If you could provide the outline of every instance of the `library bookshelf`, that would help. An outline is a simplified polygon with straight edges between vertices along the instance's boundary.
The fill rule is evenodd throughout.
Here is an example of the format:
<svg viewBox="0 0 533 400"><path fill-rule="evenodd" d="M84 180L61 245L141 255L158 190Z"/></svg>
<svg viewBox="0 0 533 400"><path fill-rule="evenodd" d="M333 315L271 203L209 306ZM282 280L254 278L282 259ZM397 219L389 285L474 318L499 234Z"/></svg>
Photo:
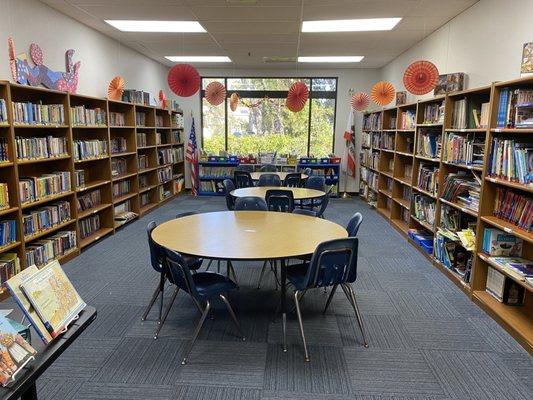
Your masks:
<svg viewBox="0 0 533 400"><path fill-rule="evenodd" d="M0 184L7 185L9 202L0 208L0 221L16 221L16 239L0 247L0 256L14 253L19 257L21 270L28 266L35 248L52 237L73 231L77 240L59 251L55 258L63 263L79 255L81 250L102 238L113 233L123 225L148 212L178 194L176 182L184 176L182 128L174 123L183 112L75 94L21 85L0 81L0 99L5 101L8 117L7 121L0 121L0 140L7 149L0 163ZM70 180L70 186L37 194L28 200L26 192L18 187L29 177L40 177L57 171L64 173ZM20 104L15 112L16 102L62 106L61 121L34 123L20 119ZM59 204L70 211L47 225L39 223L40 229L27 230L30 217L49 206ZM158 169L167 168L165 179L160 179ZM137 139L143 132L146 136L145 142L140 145ZM160 162L159 149L168 149ZM141 156L146 156L144 168L139 165ZM129 211L133 212L128 219L119 217ZM42 148L48 146L50 152L42 156ZM8 296L5 289L0 295L0 300Z"/></svg>
<svg viewBox="0 0 533 400"><path fill-rule="evenodd" d="M511 139L531 139L533 130L520 128L497 128L497 119L499 108L500 91L509 88L533 88L533 78L524 78L422 100L416 102L364 113L360 155L360 197L367 202L431 262L433 266L441 271L473 301L481 307L508 331L528 352L533 354L533 287L521 278L496 264L483 251L483 235L485 228L495 228L514 235L523 240L522 258L533 260L533 233L522 229L509 222L494 216L495 204L498 189L506 189L531 197L533 193L533 184L522 184L489 174L489 156L494 138ZM476 247L472 254L473 263L470 277L462 275L439 260L436 249L436 239L441 229L446 228L446 216L449 212L456 213L462 222L475 227ZM523 306L514 306L500 302L486 291L488 268L494 268L525 289ZM451 174L463 174L480 182L479 208L469 207L445 197L444 192L447 177ZM455 161L446 147L450 141L463 139L479 145L473 152L481 155L475 162L465 163ZM487 126L480 126L468 116L472 108L479 110L482 104L488 105ZM427 232L433 241L433 246L424 246L410 235L410 228ZM424 136L429 134L438 139L437 154L432 155L424 153ZM462 100L467 105L466 124L458 126L454 116ZM422 201L434 210L430 218L421 217L417 212L416 201ZM431 189L421 184L420 176L425 173L433 174L435 184ZM437 107L440 111L439 119L428 118Z"/></svg>

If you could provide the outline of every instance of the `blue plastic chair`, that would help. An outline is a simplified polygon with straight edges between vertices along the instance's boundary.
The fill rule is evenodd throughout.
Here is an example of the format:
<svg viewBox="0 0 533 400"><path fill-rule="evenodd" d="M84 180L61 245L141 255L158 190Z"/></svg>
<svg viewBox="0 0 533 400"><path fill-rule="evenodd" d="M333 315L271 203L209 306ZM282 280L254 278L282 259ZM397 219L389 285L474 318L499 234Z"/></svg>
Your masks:
<svg viewBox="0 0 533 400"><path fill-rule="evenodd" d="M363 347L368 347L362 319L351 283L356 282L357 276L358 238L349 237L325 242L319 244L312 256L310 262L287 267L287 279L295 288L294 297L299 326L305 353L305 361L310 360L306 342L299 302L304 293L310 289L333 286L323 312L326 312L338 286L342 288L354 310L363 338Z"/></svg>
<svg viewBox="0 0 533 400"><path fill-rule="evenodd" d="M240 197L235 200L235 211L268 211L268 207L267 204L263 198L254 196L243 196L245 197Z"/></svg>
<svg viewBox="0 0 533 400"><path fill-rule="evenodd" d="M258 186L268 186L277 187L281 186L281 181L280 177L276 174L265 173L267 174L263 174L259 177Z"/></svg>
<svg viewBox="0 0 533 400"><path fill-rule="evenodd" d="M314 175L316 176L310 176L307 180L306 182L305 187L309 189L313 189L317 190L324 191L325 181L325 180L324 176L318 176Z"/></svg>
<svg viewBox="0 0 533 400"><path fill-rule="evenodd" d="M302 181L301 174L299 173L290 173L286 175L286 176L283 183L283 186L288 187L299 187L302 185Z"/></svg>
<svg viewBox="0 0 533 400"><path fill-rule="evenodd" d="M260 172L276 172L277 170L276 166L272 164L265 164L260 168Z"/></svg>
<svg viewBox="0 0 533 400"><path fill-rule="evenodd" d="M245 171L241 171L235 170L234 173L234 180L233 180L236 187L237 188L241 188L252 187L254 186L252 178L250 172Z"/></svg>
<svg viewBox="0 0 533 400"><path fill-rule="evenodd" d="M361 224L363 220L363 216L360 212L356 212L351 218L346 228L350 237L356 237Z"/></svg>
<svg viewBox="0 0 533 400"><path fill-rule="evenodd" d="M316 210L317 217L324 218L324 213L329 203L329 199L330 197L329 193L326 193L320 200L320 206L318 210L317 212Z"/></svg>
<svg viewBox="0 0 533 400"><path fill-rule="evenodd" d="M185 365L211 308L211 302L219 298L226 306L230 315L238 330L240 337L245 340L242 330L234 312L226 296L226 293L237 288L236 283L223 275L212 272L200 272L193 275L180 254L171 250L165 249L169 273L177 287L190 295L201 313L201 317L194 334L191 344L185 353L181 363Z"/></svg>
<svg viewBox="0 0 533 400"><path fill-rule="evenodd" d="M292 213L294 214L307 215L305 216L317 217L317 212L313 210L300 208L295 208Z"/></svg>
<svg viewBox="0 0 533 400"><path fill-rule="evenodd" d="M226 179L223 181L223 185L225 190L225 197L226 201L227 209L231 211L234 210L235 202L235 197L230 194L234 189L235 191L235 186L232 180L230 179Z"/></svg>
<svg viewBox="0 0 533 400"><path fill-rule="evenodd" d="M313 170L311 168L307 167L308 168L305 168L303 173L309 177L311 177L313 174Z"/></svg>
<svg viewBox="0 0 533 400"><path fill-rule="evenodd" d="M294 208L294 199L292 191L288 190L278 189L270 189L266 191L265 197L268 208L269 211L286 212L292 212Z"/></svg>

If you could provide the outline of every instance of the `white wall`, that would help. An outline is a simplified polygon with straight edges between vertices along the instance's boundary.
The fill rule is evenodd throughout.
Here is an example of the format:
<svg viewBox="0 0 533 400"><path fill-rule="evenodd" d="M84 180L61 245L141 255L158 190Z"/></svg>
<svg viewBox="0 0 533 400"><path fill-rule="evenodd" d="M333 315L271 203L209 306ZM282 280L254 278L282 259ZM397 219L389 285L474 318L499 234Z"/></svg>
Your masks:
<svg viewBox="0 0 533 400"><path fill-rule="evenodd" d="M493 82L513 79L520 76L520 65L523 43L533 41L533 25L532 20L533 0L481 0L422 41L405 52L382 69L381 74L383 80L388 80L399 90L405 90L402 81L404 71L411 62L421 59L426 59L434 63L442 74L446 73L463 72L468 75L467 88L479 87ZM408 101L416 100L420 97L409 95Z"/></svg>
<svg viewBox="0 0 533 400"><path fill-rule="evenodd" d="M146 90L157 96L160 89L164 89L170 99L170 94L166 80L168 68L157 62L82 24L36 0L0 0L0 79L12 81L8 59L7 40L9 36L13 38L16 54L25 53L29 54L29 45L33 42L37 43L43 51L46 65L56 70L65 70L65 50L75 49L74 62L81 60L81 65L78 89L78 93L102 97L107 97L107 85L114 76L119 75L125 79L127 88L134 88Z"/></svg>

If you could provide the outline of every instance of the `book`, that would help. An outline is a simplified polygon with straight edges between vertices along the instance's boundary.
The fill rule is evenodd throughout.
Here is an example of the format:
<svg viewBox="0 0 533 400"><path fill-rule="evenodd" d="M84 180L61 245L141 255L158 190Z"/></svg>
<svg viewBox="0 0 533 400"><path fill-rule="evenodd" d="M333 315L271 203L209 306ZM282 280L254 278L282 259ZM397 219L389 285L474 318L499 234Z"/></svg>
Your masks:
<svg viewBox="0 0 533 400"><path fill-rule="evenodd" d="M529 196L516 193L516 192L498 187L496 193L493 215L498 218L507 221L516 226L529 232L532 230L533 216L533 199Z"/></svg>
<svg viewBox="0 0 533 400"><path fill-rule="evenodd" d="M85 308L85 304L57 261L53 261L21 283L20 287L23 293L25 294L39 316L44 325L53 338L56 337L65 331L69 323Z"/></svg>
<svg viewBox="0 0 533 400"><path fill-rule="evenodd" d="M40 270L34 265L28 267L9 279L6 283L6 285L12 298L17 304L24 315L31 324L45 345L46 344L50 343L53 339L33 307L20 288L20 285Z"/></svg>
<svg viewBox="0 0 533 400"><path fill-rule="evenodd" d="M489 176L523 184L529 184L533 183L533 144L524 139L508 139L496 137L492 140L488 163L488 174Z"/></svg>
<svg viewBox="0 0 533 400"><path fill-rule="evenodd" d="M5 386L16 380L16 374L19 371L32 360L37 353L35 349L18 333L5 316L0 314L0 351L1 355L0 370L0 383Z"/></svg>
<svg viewBox="0 0 533 400"><path fill-rule="evenodd" d="M490 256L504 256L519 257L522 255L523 241L522 239L494 228L485 228L483 234L483 251Z"/></svg>
<svg viewBox="0 0 533 400"><path fill-rule="evenodd" d="M526 76L530 74L533 74L533 42L527 42L529 43L524 43L523 48L521 64L521 76Z"/></svg>
<svg viewBox="0 0 533 400"><path fill-rule="evenodd" d="M511 270L516 274L511 274L514 276L518 275L518 278L522 280L526 277L533 277L533 262L529 260L518 257L489 257L489 260L493 262L501 267L506 270Z"/></svg>

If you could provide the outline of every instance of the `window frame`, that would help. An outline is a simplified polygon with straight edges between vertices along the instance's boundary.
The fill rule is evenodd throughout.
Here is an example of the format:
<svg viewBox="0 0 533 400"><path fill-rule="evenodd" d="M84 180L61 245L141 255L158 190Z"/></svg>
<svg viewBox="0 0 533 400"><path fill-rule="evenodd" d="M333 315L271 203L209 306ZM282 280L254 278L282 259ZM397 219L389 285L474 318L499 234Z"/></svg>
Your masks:
<svg viewBox="0 0 533 400"><path fill-rule="evenodd" d="M293 79L297 80L304 79L309 80L309 106L307 130L307 157L310 153L311 139L312 103L311 99L335 99L333 122L333 126L331 152L334 154L336 123L338 84L338 77L287 77L255 76L232 77L224 76L202 76L201 81L199 103L200 101L200 116L201 148L203 149L204 142L203 131L204 114L203 111L203 100L205 96L205 90L203 87L204 79L210 79L223 80L225 89L228 87L228 79ZM289 91L273 90L227 90L226 99L224 102L224 151L228 151L228 104L227 100L234 92L238 93L240 98L286 98ZM328 79L335 80L335 91L317 91L313 89L313 79Z"/></svg>

